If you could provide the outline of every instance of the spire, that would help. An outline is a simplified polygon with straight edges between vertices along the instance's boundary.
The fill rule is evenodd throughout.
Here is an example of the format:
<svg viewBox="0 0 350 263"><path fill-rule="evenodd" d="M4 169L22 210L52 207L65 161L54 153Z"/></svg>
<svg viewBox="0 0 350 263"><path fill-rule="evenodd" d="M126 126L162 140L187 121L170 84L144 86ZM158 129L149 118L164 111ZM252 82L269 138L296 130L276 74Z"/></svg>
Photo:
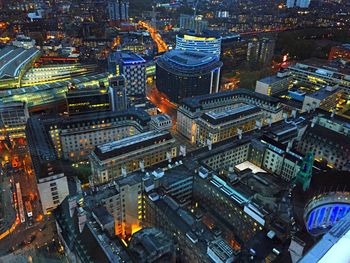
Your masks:
<svg viewBox="0 0 350 263"><path fill-rule="evenodd" d="M306 154L302 161L301 167L296 177L294 182L295 184L299 183L302 185L303 191L305 191L309 188L311 180L312 174L312 170L314 159L314 154L311 152L310 152Z"/></svg>

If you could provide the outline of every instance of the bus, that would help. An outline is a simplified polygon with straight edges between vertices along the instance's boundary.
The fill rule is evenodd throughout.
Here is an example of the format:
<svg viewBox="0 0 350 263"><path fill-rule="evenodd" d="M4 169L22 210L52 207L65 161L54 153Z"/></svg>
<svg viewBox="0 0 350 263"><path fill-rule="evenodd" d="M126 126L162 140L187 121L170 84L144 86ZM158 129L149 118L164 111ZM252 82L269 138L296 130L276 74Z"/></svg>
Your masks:
<svg viewBox="0 0 350 263"><path fill-rule="evenodd" d="M26 220L25 219L23 203L21 189L20 190L20 185L21 184L17 183L14 185L16 186L17 198L19 214L20 219L21 223L24 223Z"/></svg>

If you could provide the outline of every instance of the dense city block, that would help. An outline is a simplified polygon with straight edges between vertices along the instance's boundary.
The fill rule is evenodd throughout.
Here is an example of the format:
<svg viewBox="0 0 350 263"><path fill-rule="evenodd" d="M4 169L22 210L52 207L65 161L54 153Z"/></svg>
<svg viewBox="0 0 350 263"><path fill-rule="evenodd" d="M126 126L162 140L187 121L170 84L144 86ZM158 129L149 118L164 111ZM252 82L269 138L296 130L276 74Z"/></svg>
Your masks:
<svg viewBox="0 0 350 263"><path fill-rule="evenodd" d="M313 263L350 263L350 1L343 0L0 0L0 263L54 262L71 263L246 263L250 262Z"/></svg>

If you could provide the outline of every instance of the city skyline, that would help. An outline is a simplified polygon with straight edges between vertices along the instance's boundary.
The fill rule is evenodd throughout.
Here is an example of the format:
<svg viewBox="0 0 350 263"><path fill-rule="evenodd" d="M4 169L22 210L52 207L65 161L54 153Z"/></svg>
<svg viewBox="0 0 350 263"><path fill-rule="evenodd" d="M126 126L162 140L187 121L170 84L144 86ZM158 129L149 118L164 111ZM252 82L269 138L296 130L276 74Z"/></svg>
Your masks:
<svg viewBox="0 0 350 263"><path fill-rule="evenodd" d="M171 1L167 0L18 0L12 1L2 0L0 4L0 229L0 262L12 263L41 262L141 263L172 262L224 263L237 262L348 262L350 258L346 243L350 234L350 23L350 3L343 0L222 0Z"/></svg>

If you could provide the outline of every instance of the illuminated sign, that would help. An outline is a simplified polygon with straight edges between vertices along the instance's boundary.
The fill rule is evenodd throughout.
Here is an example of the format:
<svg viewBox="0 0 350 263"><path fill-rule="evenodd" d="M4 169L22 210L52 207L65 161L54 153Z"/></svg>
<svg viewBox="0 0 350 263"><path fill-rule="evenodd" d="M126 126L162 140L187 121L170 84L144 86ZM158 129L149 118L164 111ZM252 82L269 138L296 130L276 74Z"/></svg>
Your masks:
<svg viewBox="0 0 350 263"><path fill-rule="evenodd" d="M186 40L201 41L212 41L217 39L213 37L208 38L204 37L193 36L189 35L184 35L184 39Z"/></svg>

